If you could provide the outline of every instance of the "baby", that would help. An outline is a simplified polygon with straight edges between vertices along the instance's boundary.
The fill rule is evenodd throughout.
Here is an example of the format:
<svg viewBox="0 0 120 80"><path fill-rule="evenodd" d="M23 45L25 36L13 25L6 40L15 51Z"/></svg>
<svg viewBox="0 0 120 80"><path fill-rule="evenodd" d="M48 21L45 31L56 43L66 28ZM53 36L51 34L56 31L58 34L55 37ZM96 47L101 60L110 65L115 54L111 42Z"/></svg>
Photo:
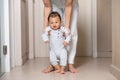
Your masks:
<svg viewBox="0 0 120 80"><path fill-rule="evenodd" d="M50 59L51 65L53 65L55 69L55 72L63 74L65 73L65 67L67 64L67 52L66 47L70 41L71 40L71 36L69 32L66 32L68 31L64 28L66 27L61 26L62 23L60 15L58 12L51 12L48 17L48 23L49 25L46 29L43 35L42 36L43 39L45 43L51 42L50 43Z"/></svg>

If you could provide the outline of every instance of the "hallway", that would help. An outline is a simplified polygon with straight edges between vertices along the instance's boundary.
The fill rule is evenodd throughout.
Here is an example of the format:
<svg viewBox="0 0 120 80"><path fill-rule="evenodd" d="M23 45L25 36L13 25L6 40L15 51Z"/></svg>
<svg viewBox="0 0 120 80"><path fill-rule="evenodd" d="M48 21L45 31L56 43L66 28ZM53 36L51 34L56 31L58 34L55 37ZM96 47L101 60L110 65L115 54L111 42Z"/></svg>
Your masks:
<svg viewBox="0 0 120 80"><path fill-rule="evenodd" d="M44 6L42 0L0 0L0 42L0 77L2 72L2 74L4 74L0 79L1 80L55 80L116 80L116 78L120 80L120 26L120 8L119 10L120 4L120 0L78 0L79 4L79 12L80 16L78 16L79 20L78 21L78 25L79 39L77 55L75 56L84 56L99 57L95 59L88 57L81 57L76 60L77 65L76 65L79 71L79 73L73 74L67 71L65 75L56 74L53 72L46 74L42 73L41 70L48 66L49 62L48 58L43 58L49 56L48 53L49 50L48 45L45 45L40 37L42 33L43 21L43 14ZM8 52L4 54L3 55L4 52L3 45L5 48L5 52ZM41 58L32 59L35 57L43 57ZM100 57L105 57L107 58L98 58ZM10 67L14 67L11 70ZM109 58L108 57L113 57L111 58L113 59ZM23 65L21 64L26 63ZM26 60L29 59L31 60ZM18 66L20 67L15 67Z"/></svg>
<svg viewBox="0 0 120 80"><path fill-rule="evenodd" d="M88 57L77 57L76 59L76 63L78 64L76 64L78 71L79 69L79 73L73 74L67 71L64 75L63 75L56 73L52 72L47 74L42 73L41 71L47 66L48 66L49 62L48 58L37 58L32 60L28 60L23 66L14 68L11 72L7 73L6 72L4 76L2 76L2 78L0 80L118 80L110 73L109 66L110 64L111 66L111 58L101 58L95 59Z"/></svg>

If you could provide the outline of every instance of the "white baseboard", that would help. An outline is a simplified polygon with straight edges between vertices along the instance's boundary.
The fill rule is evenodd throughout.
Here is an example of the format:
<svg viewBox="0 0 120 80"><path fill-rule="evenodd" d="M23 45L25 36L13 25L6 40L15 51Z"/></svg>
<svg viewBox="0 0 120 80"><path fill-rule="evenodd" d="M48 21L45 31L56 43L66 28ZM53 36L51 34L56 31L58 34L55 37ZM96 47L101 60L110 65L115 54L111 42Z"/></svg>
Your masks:
<svg viewBox="0 0 120 80"><path fill-rule="evenodd" d="M113 65L111 65L110 68L111 73L119 80L120 80L120 69Z"/></svg>
<svg viewBox="0 0 120 80"><path fill-rule="evenodd" d="M106 57L111 58L112 58L112 52L98 52L98 57L103 57L108 58Z"/></svg>

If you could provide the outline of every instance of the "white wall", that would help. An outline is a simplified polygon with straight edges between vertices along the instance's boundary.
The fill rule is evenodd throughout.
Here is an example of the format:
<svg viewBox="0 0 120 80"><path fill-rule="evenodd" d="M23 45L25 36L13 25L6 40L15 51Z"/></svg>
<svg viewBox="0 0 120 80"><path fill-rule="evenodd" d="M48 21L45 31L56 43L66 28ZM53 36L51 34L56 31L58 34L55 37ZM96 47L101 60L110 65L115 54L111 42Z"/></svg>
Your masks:
<svg viewBox="0 0 120 80"><path fill-rule="evenodd" d="M92 56L92 0L78 0L79 2L79 10L78 25L78 36L79 34L78 39L77 54L79 56Z"/></svg>
<svg viewBox="0 0 120 80"><path fill-rule="evenodd" d="M112 51L113 49L112 56L112 60L111 71L118 79L119 80L120 80L120 8L119 10L120 5L118 4L120 4L120 0L112 0Z"/></svg>
<svg viewBox="0 0 120 80"><path fill-rule="evenodd" d="M42 31L43 25L43 17L44 19L43 13L44 9L42 0L35 0L34 5L34 37L35 41L34 39L35 43L35 57L48 57L49 54L48 49L49 49L47 45L43 43L42 39L41 38Z"/></svg>

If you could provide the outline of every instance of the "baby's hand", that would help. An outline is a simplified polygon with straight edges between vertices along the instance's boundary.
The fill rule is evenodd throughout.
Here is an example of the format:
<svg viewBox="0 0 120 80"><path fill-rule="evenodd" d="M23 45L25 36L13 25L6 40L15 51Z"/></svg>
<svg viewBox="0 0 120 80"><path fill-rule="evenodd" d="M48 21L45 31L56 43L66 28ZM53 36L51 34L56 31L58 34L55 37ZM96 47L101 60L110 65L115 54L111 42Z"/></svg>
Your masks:
<svg viewBox="0 0 120 80"><path fill-rule="evenodd" d="M48 31L48 35L50 36L50 31Z"/></svg>
<svg viewBox="0 0 120 80"><path fill-rule="evenodd" d="M49 40L43 42L47 43L45 44L49 43Z"/></svg>
<svg viewBox="0 0 120 80"><path fill-rule="evenodd" d="M65 40L63 43L64 46L67 46L68 44Z"/></svg>

